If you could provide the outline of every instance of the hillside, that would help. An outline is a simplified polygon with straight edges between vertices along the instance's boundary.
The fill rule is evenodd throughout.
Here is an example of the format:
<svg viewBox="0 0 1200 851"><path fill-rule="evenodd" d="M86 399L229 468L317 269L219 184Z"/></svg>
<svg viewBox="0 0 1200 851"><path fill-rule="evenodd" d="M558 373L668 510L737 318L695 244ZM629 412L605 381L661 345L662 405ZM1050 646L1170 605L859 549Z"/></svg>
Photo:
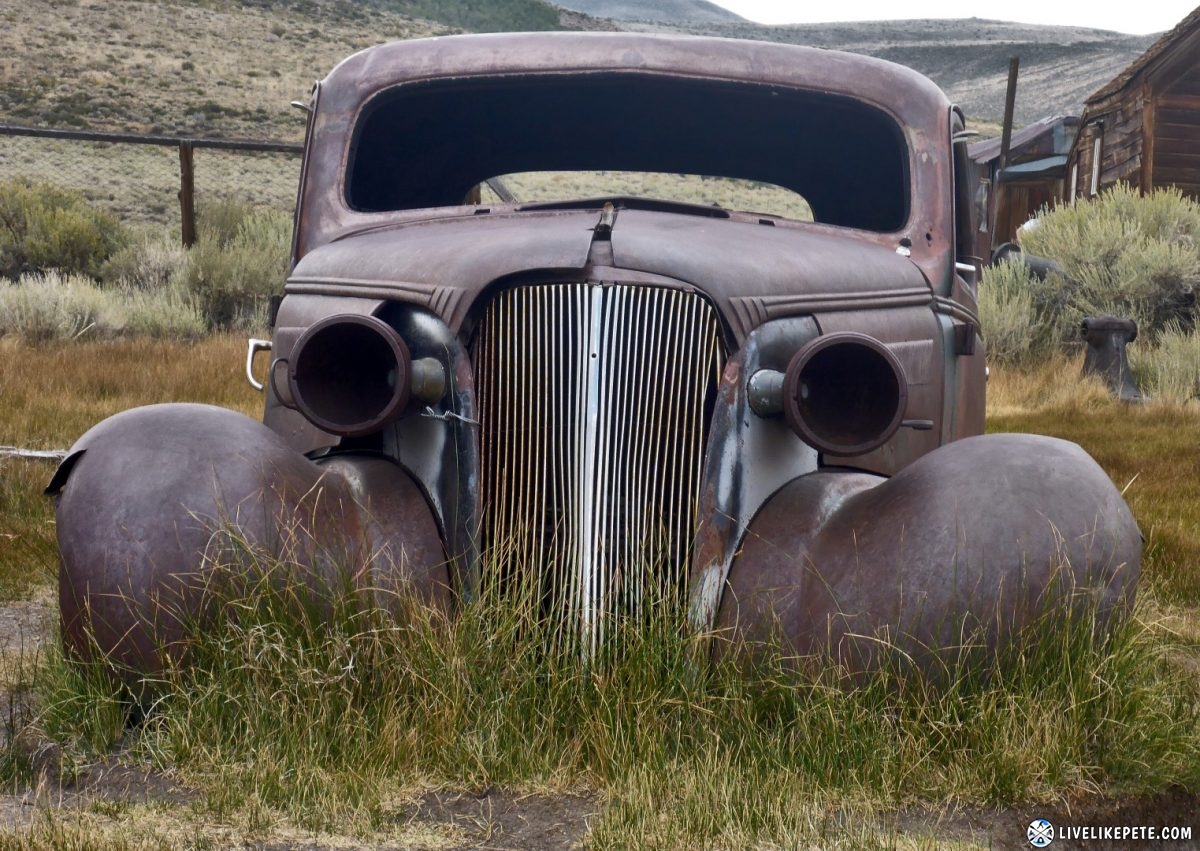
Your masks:
<svg viewBox="0 0 1200 851"><path fill-rule="evenodd" d="M76 3L28 0L19 7L9 6L0 15L0 120L17 123L185 134L300 140L304 129L303 114L287 104L306 97L313 83L348 54L382 41L452 32L448 27L365 4L309 2L281 6L245 5L234 0L141 2L134 0L82 0Z"/></svg>
<svg viewBox="0 0 1200 851"><path fill-rule="evenodd" d="M377 42L460 31L463 21L480 28L533 28L551 24L540 0L471 3L460 0L202 0L29 0L0 9L0 121L40 125L298 140L303 132L302 114L286 105L307 95L310 85L347 54ZM1078 112L1084 98L1118 73L1153 41L1153 36L1130 36L1090 29L1030 26L990 21L920 21L769 27L741 21L715 22L699 19L711 11L701 0L660 0L636 6L664 15L689 13L692 24L610 22L576 11L553 12L560 27L574 29L613 28L696 33L789 42L861 52L909 65L936 80L977 122L1000 119L1009 56L1023 57L1016 116L1021 124L1055 112ZM625 0L570 0L573 7L595 4L599 12L610 14ZM439 19L415 17L416 11Z"/></svg>
<svg viewBox="0 0 1200 851"><path fill-rule="evenodd" d="M590 16L618 21L646 21L667 23L679 25L698 25L747 23L744 19L730 11L704 0L556 0L556 5L566 9L584 13Z"/></svg>
<svg viewBox="0 0 1200 851"><path fill-rule="evenodd" d="M1087 28L1030 25L977 19L955 20L916 20L782 26L767 26L750 23L677 27L671 29L683 32L799 44L866 54L912 67L933 79L973 119L996 123L1002 116L1009 57L1020 56L1021 64L1016 111L1016 122L1023 124L1056 113L1078 113L1084 100L1126 67L1155 41L1156 35L1135 36ZM628 28L660 31L664 26L631 23Z"/></svg>
<svg viewBox="0 0 1200 851"><path fill-rule="evenodd" d="M478 32L554 30L560 28L559 9L544 0L487 0L481 3L468 0L358 0L358 2L403 15L432 21L470 31ZM281 6L287 5L286 0L265 0Z"/></svg>

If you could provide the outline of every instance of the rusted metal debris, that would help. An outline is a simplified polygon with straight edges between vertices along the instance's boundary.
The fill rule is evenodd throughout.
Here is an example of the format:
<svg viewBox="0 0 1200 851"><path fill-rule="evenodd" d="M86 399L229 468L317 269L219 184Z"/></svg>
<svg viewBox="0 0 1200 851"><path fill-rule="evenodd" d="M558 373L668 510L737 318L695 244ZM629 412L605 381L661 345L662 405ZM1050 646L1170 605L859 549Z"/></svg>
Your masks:
<svg viewBox="0 0 1200 851"><path fill-rule="evenodd" d="M273 324L263 424L220 409L180 404L137 409L103 422L78 441L49 486L57 501L64 643L72 654L107 653L131 685L159 670L182 637L180 616L206 615L202 597L225 530L264 549L287 542L295 582L388 588L449 612L471 603L483 582L536 587L541 612L586 653L607 639L607 625L667 599L687 602L693 628L735 638L743 649L768 640L864 669L880 663L879 647L893 646L926 667L940 663L940 646L978 625L988 654L1018 634L1039 607L1067 607L1084 588L1106 619L1131 605L1141 556L1139 530L1112 484L1078 446L1028 435L982 435L986 373L969 239L955 240L968 215L961 116L930 81L907 69L871 58L785 45L656 35L551 33L451 37L373 47L344 60L313 92L291 272ZM528 170L684 172L772 184L807 198L817 221L625 194L481 205L479 184Z"/></svg>
<svg viewBox="0 0 1200 851"><path fill-rule="evenodd" d="M1103 378L1111 393L1122 402L1133 402L1142 401L1142 394L1133 380L1128 358L1127 345L1137 338L1137 324L1133 320L1110 316L1087 317L1082 321L1081 332L1087 346L1082 374L1099 376Z"/></svg>
<svg viewBox="0 0 1200 851"><path fill-rule="evenodd" d="M993 265L1003 262L1011 262L1023 265L1039 280L1045 280L1051 275L1056 275L1065 278L1066 274L1060 265L1054 260L1026 252L1014 243L1004 243L992 253L991 261Z"/></svg>

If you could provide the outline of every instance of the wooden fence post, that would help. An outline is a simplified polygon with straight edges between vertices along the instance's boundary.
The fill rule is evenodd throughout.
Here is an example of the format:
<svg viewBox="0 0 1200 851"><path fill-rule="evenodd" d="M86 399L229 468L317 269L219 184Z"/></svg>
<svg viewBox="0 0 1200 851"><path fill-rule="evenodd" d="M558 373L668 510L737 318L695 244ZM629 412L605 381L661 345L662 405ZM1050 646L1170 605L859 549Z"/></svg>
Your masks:
<svg viewBox="0 0 1200 851"><path fill-rule="evenodd" d="M180 177L181 181L179 195L181 211L181 226L182 242L185 248L190 248L196 242L196 233L194 191L193 144L189 141L179 141Z"/></svg>
<svg viewBox="0 0 1200 851"><path fill-rule="evenodd" d="M1012 219L1012 192L1002 179L1002 174L1009 164L1011 141L1014 119L1016 93L1020 60L1018 56L1012 56L1010 60L1002 132L1001 149L998 164L995 171L992 202L995 210L991 230L991 247L993 251L1003 243L1008 242L1016 237Z"/></svg>

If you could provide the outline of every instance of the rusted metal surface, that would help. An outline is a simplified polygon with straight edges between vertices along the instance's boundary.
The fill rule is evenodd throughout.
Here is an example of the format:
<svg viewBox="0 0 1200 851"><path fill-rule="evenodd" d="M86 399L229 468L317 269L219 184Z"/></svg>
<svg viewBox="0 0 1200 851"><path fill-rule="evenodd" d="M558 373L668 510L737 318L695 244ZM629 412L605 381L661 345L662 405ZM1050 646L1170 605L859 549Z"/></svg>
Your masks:
<svg viewBox="0 0 1200 851"><path fill-rule="evenodd" d="M412 380L412 358L406 343L395 330L375 317L355 314L335 314L312 324L298 339L288 361L276 359L273 370L283 363L287 364L288 397L307 419L325 432L345 437L358 437L374 433L400 418L410 400Z"/></svg>
<svg viewBox="0 0 1200 851"><path fill-rule="evenodd" d="M727 574L751 520L774 492L794 479L819 469L819 454L782 423L781 411L773 416L756 415L751 406L750 379L761 371L784 372L794 353L820 334L811 316L771 321L754 330L741 348L730 355L724 367L713 411L700 495L697 540L690 577L689 605L690 621L701 630L711 626L724 591Z"/></svg>
<svg viewBox="0 0 1200 851"><path fill-rule="evenodd" d="M466 346L436 316L398 306L383 312L408 344L415 359L436 359L442 364L445 386L440 400L423 399L410 406L408 414L383 431L379 437L384 455L397 460L418 482L437 521L451 564L451 581L456 593L467 601L475 597L480 577L480 480L479 417L477 409L474 372Z"/></svg>
<svg viewBox="0 0 1200 851"><path fill-rule="evenodd" d="M1112 394L1122 401L1131 402L1141 401L1142 395L1132 378L1126 346L1137 338L1137 324L1133 320L1109 316L1087 317L1082 321L1081 330L1083 338L1087 345L1083 367L1083 374L1101 376Z"/></svg>
<svg viewBox="0 0 1200 851"><path fill-rule="evenodd" d="M238 529L251 541L273 541L298 510L311 525L295 542L303 581L338 577L330 552L342 552L385 589L410 576L413 593L439 607L473 601L483 581L532 574L544 614L563 624L561 638L590 651L604 638L608 621L684 593L695 628L719 627L753 643L780 617L792 648L812 653L829 642L840 659L874 664L852 631L934 642L952 637L945 623L986 622L1000 600L1011 625L1026 621L1034 596L1010 596L1013 579L1069 599L1055 560L1065 553L1081 583L1110 582L1113 610L1131 597L1141 542L1116 489L1077 447L1032 437L966 439L983 431L985 356L975 305L975 259L958 255L951 128L963 123L937 88L911 71L872 59L782 45L630 34L526 34L443 38L371 48L346 60L315 88L299 198L294 265L273 324L263 428L235 415L188 407L142 409L103 423L83 438L52 484L59 495L64 632L75 653L87 653L89 634L127 670L153 672L179 630L153 599L169 592L191 609L210 543L200 522L233 505ZM810 188L817 222L627 195L533 203L470 204L488 163L518 171L610 168L708 174ZM479 121L493 94L531 121ZM297 495L320 494L319 513Z"/></svg>
<svg viewBox="0 0 1200 851"><path fill-rule="evenodd" d="M948 261L953 253L950 199L951 178L945 163L949 135L950 103L935 85L910 69L865 57L817 49L734 40L627 34L558 33L550 34L504 34L424 40L384 45L358 53L341 63L321 84L321 99L308 156L310 166L302 194L297 259L347 233L375 225L428 220L424 212L355 213L344 199L345 164L353 128L374 94L399 86L443 80L470 80L500 77L562 80L565 85L593 74L623 74L646 80L665 77L699 81L742 83L841 94L892 116L908 147L907 164L911 185L910 215L901 233L864 237L892 250L903 237L911 241L913 261L940 294L949 294ZM475 207L442 208L441 218L474 215ZM496 244L492 259L503 266L512 248ZM635 99L639 87L631 82L627 94Z"/></svg>
<svg viewBox="0 0 1200 851"><path fill-rule="evenodd" d="M867 335L855 332L825 335L807 344L795 354L789 363L784 382L784 413L789 426L809 445L828 455L840 457L851 457L871 452L886 443L897 431L907 409L908 384L904 369L895 355L884 344Z"/></svg>
<svg viewBox="0 0 1200 851"><path fill-rule="evenodd" d="M931 287L919 268L892 248L880 247L873 238L775 224L766 226L742 217L717 219L677 213L621 209L611 232L612 264L628 275L631 270L711 294L739 342L752 327L777 317L908 304L931 305ZM589 269L589 259L597 210L497 211L485 216L458 216L426 222L408 223L345 238L311 251L296 267L288 280L287 293L369 297L405 301L436 312L453 330L461 332L482 293L496 281L552 274L559 280L609 280L605 271Z"/></svg>
<svg viewBox="0 0 1200 851"><path fill-rule="evenodd" d="M175 404L133 409L106 420L79 439L47 490L55 496L60 556L59 596L64 644L69 654L84 660L103 652L130 685L162 672L166 658L182 650L186 624L205 613L209 593L230 592L228 586L213 588L233 576L246 553L257 554L277 587L307 587L318 600L345 586L359 588L391 606L402 591L441 609L450 605L446 558L436 526L419 490L393 462L376 458L343 458L319 466L293 450L274 432L240 414L210 406Z"/></svg>
<svg viewBox="0 0 1200 851"><path fill-rule="evenodd" d="M787 651L821 658L827 653L854 670L870 669L894 651L931 670L955 660L969 638L983 650L968 657L981 664L1038 617L1053 616L1060 605L1078 606L1085 615L1093 604L1102 620L1131 606L1139 570L1141 537L1131 514L1104 472L1077 446L1057 439L1028 435L990 435L959 440L927 455L890 479L850 472L822 471L798 478L774 496L750 525L734 565L715 626L739 646L784 639Z"/></svg>

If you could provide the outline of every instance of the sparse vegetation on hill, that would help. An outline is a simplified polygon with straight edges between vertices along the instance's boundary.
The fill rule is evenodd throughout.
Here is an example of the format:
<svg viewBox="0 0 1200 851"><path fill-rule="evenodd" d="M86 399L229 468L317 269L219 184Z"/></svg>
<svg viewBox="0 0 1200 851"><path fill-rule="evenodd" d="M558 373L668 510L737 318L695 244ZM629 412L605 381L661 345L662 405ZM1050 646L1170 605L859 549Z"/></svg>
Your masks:
<svg viewBox="0 0 1200 851"><path fill-rule="evenodd" d="M542 0L426 0L367 0L370 4L417 18L430 20L467 31L480 32L533 31L560 29L559 13L554 6Z"/></svg>
<svg viewBox="0 0 1200 851"><path fill-rule="evenodd" d="M100 0L78 3L32 0L0 10L0 121L189 135L301 140L304 127L303 115L288 102L306 97L313 83L349 54L378 42L452 32L450 27L367 4L321 0L302 3L247 4L233 0L190 2L186 0Z"/></svg>
<svg viewBox="0 0 1200 851"><path fill-rule="evenodd" d="M576 12L560 14L540 0L482 3L465 0L307 0L298 3L279 0L92 0L77 3L32 0L0 11L0 121L72 127L299 140L303 131L302 114L287 107L347 54L379 42L469 30L588 28L607 26ZM624 23L630 29L672 30L788 42L866 53L909 65L934 79L974 118L997 121L1002 113L1008 58L1019 54L1023 61L1017 105L1018 122L1028 122L1052 113L1077 112L1083 100L1142 53L1154 38L1067 27L1041 27L974 20L966 21L917 21L769 27L746 22Z"/></svg>
<svg viewBox="0 0 1200 851"><path fill-rule="evenodd" d="M685 27L688 32L789 43L867 54L911 67L931 78L973 119L998 122L1002 116L1009 60L1013 55L1022 58L1015 120L1021 125L1052 114L1078 114L1084 100L1136 59L1154 40L1155 36L1134 36L1087 28L1026 25L993 20L967 19L959 20L913 20L783 26L766 26L750 23Z"/></svg>
<svg viewBox="0 0 1200 851"><path fill-rule="evenodd" d="M746 23L742 18L729 10L705 0L555 0L557 5L600 18L629 21L652 21L686 25L721 23Z"/></svg>

